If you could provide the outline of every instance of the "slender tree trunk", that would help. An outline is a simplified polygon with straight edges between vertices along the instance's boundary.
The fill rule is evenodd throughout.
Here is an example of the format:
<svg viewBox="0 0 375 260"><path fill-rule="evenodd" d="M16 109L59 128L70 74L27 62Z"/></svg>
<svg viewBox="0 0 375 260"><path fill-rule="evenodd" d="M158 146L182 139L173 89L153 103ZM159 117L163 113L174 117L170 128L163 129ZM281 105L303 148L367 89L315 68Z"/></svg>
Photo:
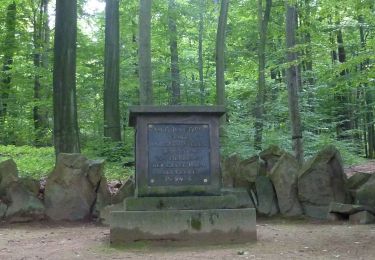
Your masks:
<svg viewBox="0 0 375 260"><path fill-rule="evenodd" d="M205 104L205 91L203 69L203 42L204 22L204 16L203 18L204 10L204 0L201 0L200 3L199 21L198 38L198 63L199 79L200 99L200 103L201 105Z"/></svg>
<svg viewBox="0 0 375 260"><path fill-rule="evenodd" d="M151 14L152 0L140 0L139 26L139 67L140 89L140 105L151 105L153 102L152 76L151 59Z"/></svg>
<svg viewBox="0 0 375 260"><path fill-rule="evenodd" d="M263 9L263 0L258 0L258 27L259 35L258 58L258 90L256 100L255 112L254 114L255 118L254 129L255 127L254 142L254 146L256 150L261 150L262 148L263 116L264 118L264 107L266 92L266 85L265 74L266 60L265 51L266 53L267 30L269 20L271 11L272 0L266 0L265 12Z"/></svg>
<svg viewBox="0 0 375 260"><path fill-rule="evenodd" d="M34 100L37 102L33 109L33 114L35 134L35 146L41 146L49 143L45 141L48 129L47 109L41 105L41 102L46 99L47 86L41 81L42 77L40 73L42 68L47 69L48 65L48 56L45 52L49 51L44 45L49 43L46 42L47 36L45 35L49 34L48 21L48 0L41 0L40 2L39 9L35 9L34 12L33 26L34 28L33 38L34 50L34 64L36 72L34 78Z"/></svg>
<svg viewBox="0 0 375 260"><path fill-rule="evenodd" d="M76 49L77 27L77 0L68 1L64 0L56 0L56 23L55 28L54 57L53 90L54 114L54 136L55 152L57 156L60 152L74 153L79 153L80 149L79 134L77 118L76 85Z"/></svg>
<svg viewBox="0 0 375 260"><path fill-rule="evenodd" d="M375 138L374 115L373 110L374 104L374 91L372 87L371 90L365 82L362 87L364 93L365 101L364 103L365 107L365 117L363 121L365 122L364 133L365 151L368 158L375 159ZM363 16L359 16L358 21L360 25L359 27L361 47L364 51L366 49L366 45L365 30L363 24L364 24L364 20ZM368 59L362 63L360 67L361 71L365 71L369 64L369 60Z"/></svg>
<svg viewBox="0 0 375 260"><path fill-rule="evenodd" d="M287 68L286 73L286 78L288 93L289 112L291 121L291 128L293 147L294 153L300 165L302 165L304 160L304 155L302 139L301 120L299 110L299 101L298 92L300 88L299 85L299 77L298 68L296 64L297 58L297 52L292 48L295 48L296 42L296 17L297 15L295 7L290 5L286 2L286 38L287 56L286 54L287 62L291 65Z"/></svg>
<svg viewBox="0 0 375 260"><path fill-rule="evenodd" d="M334 96L338 102L340 107L338 117L337 131L337 135L339 139L344 139L349 138L345 132L353 128L352 125L352 121L350 95L349 91L342 90ZM346 63L346 52L344 46L343 35L341 29L337 33L337 40L338 48L337 55L339 63ZM342 77L346 76L348 70L343 70L339 73Z"/></svg>
<svg viewBox="0 0 375 260"><path fill-rule="evenodd" d="M168 17L169 39L170 46L171 62L170 68L171 74L171 94L172 98L170 103L173 105L181 104L180 93L180 83L179 60L178 53L177 36L177 32L176 21L177 15L176 4L175 0L168 0Z"/></svg>
<svg viewBox="0 0 375 260"><path fill-rule="evenodd" d="M7 113L8 105L8 101L10 89L11 79L12 81L11 71L13 63L13 58L16 46L15 38L16 18L16 3L14 2L9 4L7 8L7 12L5 26L6 34L4 42L4 49L5 51L3 59L2 77L1 82L0 95L1 93L0 100L0 130L3 131L3 127Z"/></svg>
<svg viewBox="0 0 375 260"><path fill-rule="evenodd" d="M121 141L121 131L119 101L119 0L106 0L106 6L105 11L106 15L105 22L105 46L104 69L104 136L109 138L114 141Z"/></svg>
<svg viewBox="0 0 375 260"><path fill-rule="evenodd" d="M229 4L229 0L222 0L221 3L220 13L218 23L216 42L216 104L226 106L225 91L225 80L224 76L225 68L225 41L226 31L227 19ZM223 116L221 119L221 124L223 124L227 119Z"/></svg>

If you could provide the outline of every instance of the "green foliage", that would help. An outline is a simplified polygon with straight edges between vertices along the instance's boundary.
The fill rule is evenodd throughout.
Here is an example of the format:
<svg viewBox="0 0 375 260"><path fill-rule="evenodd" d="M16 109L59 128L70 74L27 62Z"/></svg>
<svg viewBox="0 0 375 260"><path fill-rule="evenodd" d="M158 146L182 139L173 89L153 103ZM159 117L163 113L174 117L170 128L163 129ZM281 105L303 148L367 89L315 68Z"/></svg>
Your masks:
<svg viewBox="0 0 375 260"><path fill-rule="evenodd" d="M30 146L19 146L9 145L5 146L0 144L0 155L4 158L12 158L16 162L20 176L29 176L38 179L42 177L46 176L50 173L54 166L55 160L55 156L53 147L49 147L37 148Z"/></svg>

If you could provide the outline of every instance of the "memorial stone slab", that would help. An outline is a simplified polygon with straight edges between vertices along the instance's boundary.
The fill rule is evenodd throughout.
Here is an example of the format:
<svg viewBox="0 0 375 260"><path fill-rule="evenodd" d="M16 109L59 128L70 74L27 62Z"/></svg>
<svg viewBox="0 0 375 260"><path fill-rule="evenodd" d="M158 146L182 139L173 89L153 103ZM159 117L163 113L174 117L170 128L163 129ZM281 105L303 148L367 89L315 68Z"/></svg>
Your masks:
<svg viewBox="0 0 375 260"><path fill-rule="evenodd" d="M165 107L151 106L135 106L130 108L130 126L134 126L136 130L136 193L137 197L153 196L220 195L221 181L219 151L219 118L226 112L222 106L169 106Z"/></svg>

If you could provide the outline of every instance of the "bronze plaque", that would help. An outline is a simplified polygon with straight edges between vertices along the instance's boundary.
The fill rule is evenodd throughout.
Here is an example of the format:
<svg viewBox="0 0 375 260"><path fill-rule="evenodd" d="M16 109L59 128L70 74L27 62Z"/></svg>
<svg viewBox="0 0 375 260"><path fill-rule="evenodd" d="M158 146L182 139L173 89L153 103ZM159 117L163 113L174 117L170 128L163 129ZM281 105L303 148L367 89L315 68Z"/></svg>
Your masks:
<svg viewBox="0 0 375 260"><path fill-rule="evenodd" d="M188 185L210 185L210 149L209 124L148 124L148 185L153 186Z"/></svg>

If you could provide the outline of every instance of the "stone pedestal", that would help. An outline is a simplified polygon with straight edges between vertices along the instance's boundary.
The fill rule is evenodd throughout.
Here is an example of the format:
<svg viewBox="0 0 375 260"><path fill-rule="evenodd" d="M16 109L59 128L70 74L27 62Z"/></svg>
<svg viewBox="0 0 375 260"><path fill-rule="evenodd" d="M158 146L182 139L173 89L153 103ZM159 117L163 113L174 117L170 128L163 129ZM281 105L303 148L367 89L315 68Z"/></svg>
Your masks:
<svg viewBox="0 0 375 260"><path fill-rule="evenodd" d="M204 243L213 244L227 242L247 242L256 240L256 214L252 202L245 191L222 191L222 182L220 168L219 143L219 119L225 112L223 107L217 106L169 106L165 107L147 106L130 107L130 125L136 128L136 190L134 198L127 198L124 202L124 211L112 211L110 219L110 244L121 244L143 240L148 241L162 241L192 243Z"/></svg>

